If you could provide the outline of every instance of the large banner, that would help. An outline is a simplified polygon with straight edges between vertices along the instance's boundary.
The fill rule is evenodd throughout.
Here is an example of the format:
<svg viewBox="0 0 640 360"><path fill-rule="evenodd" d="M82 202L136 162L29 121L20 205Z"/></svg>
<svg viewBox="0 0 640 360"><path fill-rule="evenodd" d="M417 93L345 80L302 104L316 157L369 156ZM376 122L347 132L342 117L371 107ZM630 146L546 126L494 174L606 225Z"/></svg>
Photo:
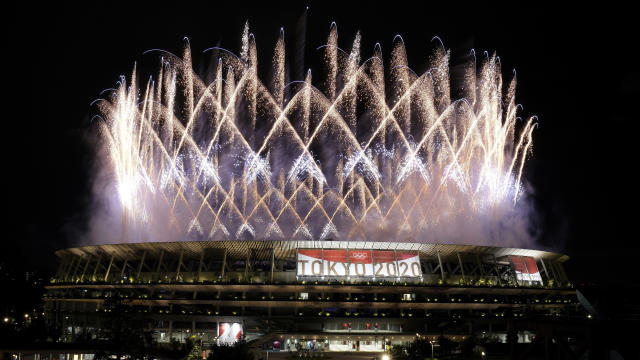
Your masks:
<svg viewBox="0 0 640 360"><path fill-rule="evenodd" d="M231 344L241 340L243 332L242 331L242 324L238 323L219 323L219 329L218 342L225 344Z"/></svg>
<svg viewBox="0 0 640 360"><path fill-rule="evenodd" d="M516 279L519 281L529 281L542 283L542 279L535 261L532 257L528 257L512 255L511 254L510 259L515 271L516 275Z"/></svg>
<svg viewBox="0 0 640 360"><path fill-rule="evenodd" d="M323 253L321 249L307 249L303 250L298 250L297 265L297 276L323 276L325 273L323 268L326 266L326 261L323 261ZM336 267L336 264L332 265Z"/></svg>
<svg viewBox="0 0 640 360"><path fill-rule="evenodd" d="M345 264L348 264L348 258L346 250L338 249L328 249L323 251L323 259L325 262L325 268L324 274L327 274L327 276L347 276L348 270L347 272L348 266Z"/></svg>
<svg viewBox="0 0 640 360"><path fill-rule="evenodd" d="M374 268L376 277L397 277L398 275L395 251L375 251L374 249L373 254L375 260L375 264Z"/></svg>
<svg viewBox="0 0 640 360"><path fill-rule="evenodd" d="M372 255L370 250L348 250L349 258L349 270L348 272L349 276L361 277L370 276L374 276L373 267Z"/></svg>
<svg viewBox="0 0 640 360"><path fill-rule="evenodd" d="M297 266L297 275L304 277L347 277L422 277L422 275L418 251L398 251L335 249L298 249Z"/></svg>
<svg viewBox="0 0 640 360"><path fill-rule="evenodd" d="M398 273L400 277L418 277L422 275L419 257L417 252L405 251L398 251L397 253Z"/></svg>

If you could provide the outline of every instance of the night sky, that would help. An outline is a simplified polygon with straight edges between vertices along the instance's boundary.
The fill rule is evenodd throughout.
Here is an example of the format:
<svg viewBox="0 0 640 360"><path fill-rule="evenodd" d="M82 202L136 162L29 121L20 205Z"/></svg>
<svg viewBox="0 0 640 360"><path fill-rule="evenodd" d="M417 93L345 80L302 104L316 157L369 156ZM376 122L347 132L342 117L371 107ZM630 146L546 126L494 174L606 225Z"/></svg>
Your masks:
<svg viewBox="0 0 640 360"><path fill-rule="evenodd" d="M259 57L265 66L281 26L285 28L287 47L296 43L298 20L309 3L306 38L306 67L320 54L315 48L325 43L331 21L337 21L340 47L350 49L356 30L362 30L362 57L369 57L377 41L387 56L395 34L403 35L411 68L422 74L432 47L431 38L437 34L452 51L452 63L472 49L495 51L501 58L505 80L515 67L518 75L517 101L524 106L521 116L538 115L540 124L534 134L534 151L526 169L526 180L533 185L537 217L534 221L540 234L540 246L555 246L571 257L567 267L574 282L605 281L615 272L631 275L639 239L632 231L637 226L637 183L635 150L638 140L633 128L638 119L637 102L639 78L636 33L632 10L621 8L512 8L496 4L478 8L455 4L446 9L427 3L392 1L387 5L364 2L310 2L273 3L269 6L237 1L222 5L217 2L187 5L153 3L141 4L102 2L92 5L21 5L8 11L8 21L4 23L3 58L10 63L3 67L3 169L5 224L7 231L0 242L1 261L21 269L49 269L56 266L54 250L75 245L85 226L91 204L90 179L95 169L89 122L95 111L89 104L104 89L115 85L119 75L129 75L135 61L157 66L156 58L142 54L146 49L159 48L180 54L183 36L189 37L197 65L202 50L218 44L238 54L243 23L248 19L257 40Z"/></svg>

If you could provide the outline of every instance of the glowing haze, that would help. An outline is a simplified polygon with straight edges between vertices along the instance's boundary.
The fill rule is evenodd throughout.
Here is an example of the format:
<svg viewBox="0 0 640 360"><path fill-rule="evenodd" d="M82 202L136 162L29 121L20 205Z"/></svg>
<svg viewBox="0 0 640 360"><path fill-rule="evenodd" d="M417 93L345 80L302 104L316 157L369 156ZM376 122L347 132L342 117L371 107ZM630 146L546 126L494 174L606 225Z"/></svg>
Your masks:
<svg viewBox="0 0 640 360"><path fill-rule="evenodd" d="M216 53L212 71L201 78L193 72L190 46L186 40L182 58L160 50L161 64L155 75L139 87L135 68L129 83L123 78L107 97L96 102L100 109L99 122L108 160L104 162L107 182L98 195L106 199L116 199L92 219L93 234L100 233L101 242L274 239L374 241L397 240L480 244L521 245L528 240L527 206L523 205L522 169L532 145L533 118L525 121L518 118L515 97L515 78L503 87L499 58L472 52L460 84L450 84L449 53L438 41L426 72L417 75L408 65L403 39L397 35L387 62L383 61L381 47L377 43L370 58L361 58L359 32L350 49L339 49L337 28L332 24L326 44L316 50L323 59L322 79L313 78L310 69L303 81L286 82L287 64L283 31L275 44L274 53L259 60L272 62L268 77L258 74L258 56L254 37L245 26L240 57L218 47L206 51ZM459 87L458 98L452 98L453 86Z"/></svg>

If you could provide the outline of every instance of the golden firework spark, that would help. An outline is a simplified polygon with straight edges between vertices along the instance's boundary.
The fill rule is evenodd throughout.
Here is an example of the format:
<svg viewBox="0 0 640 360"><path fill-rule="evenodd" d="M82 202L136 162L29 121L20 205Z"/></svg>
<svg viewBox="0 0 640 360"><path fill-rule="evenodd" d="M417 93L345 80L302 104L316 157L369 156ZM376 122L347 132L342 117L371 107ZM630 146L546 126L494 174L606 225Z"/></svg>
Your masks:
<svg viewBox="0 0 640 360"><path fill-rule="evenodd" d="M373 56L361 62L359 31L348 53L337 47L337 27L332 23L327 43L318 49L324 53L327 78L322 81L323 92L312 84L311 69L303 80L285 84L286 60L283 30L275 44L268 86L258 76L256 40L246 25L240 58L221 48L214 49L218 55L209 84L192 71L190 44L186 41L182 58L163 51L159 74L142 89L137 89L135 68L129 86L123 77L111 96L99 103L103 129L118 196L123 210L124 222L132 229L147 229L162 225L172 228L178 236L225 240L234 239L311 239L376 240L379 234L413 239L454 217L471 218L492 213L495 208L515 205L522 194L521 178L525 160L531 149L535 118L519 121L515 99L515 77L503 97L501 65L497 56L488 56L477 66L475 56L465 67L461 99L450 99L449 52L440 46L435 50L429 70L419 76L409 68L402 37L396 37L386 71L380 45L376 44Z"/></svg>

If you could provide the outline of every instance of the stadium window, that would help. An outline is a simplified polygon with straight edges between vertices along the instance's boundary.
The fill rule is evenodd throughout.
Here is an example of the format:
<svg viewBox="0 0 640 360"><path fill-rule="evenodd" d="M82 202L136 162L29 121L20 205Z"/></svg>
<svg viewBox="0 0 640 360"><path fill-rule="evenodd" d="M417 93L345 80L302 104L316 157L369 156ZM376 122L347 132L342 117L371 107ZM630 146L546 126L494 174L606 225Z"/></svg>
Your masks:
<svg viewBox="0 0 640 360"><path fill-rule="evenodd" d="M300 296L302 300L308 300L309 296L309 294L305 292L301 293L300 292Z"/></svg>
<svg viewBox="0 0 640 360"><path fill-rule="evenodd" d="M403 293L402 300L405 301L412 301L415 297L415 295L413 294L409 294L405 293L404 295Z"/></svg>

